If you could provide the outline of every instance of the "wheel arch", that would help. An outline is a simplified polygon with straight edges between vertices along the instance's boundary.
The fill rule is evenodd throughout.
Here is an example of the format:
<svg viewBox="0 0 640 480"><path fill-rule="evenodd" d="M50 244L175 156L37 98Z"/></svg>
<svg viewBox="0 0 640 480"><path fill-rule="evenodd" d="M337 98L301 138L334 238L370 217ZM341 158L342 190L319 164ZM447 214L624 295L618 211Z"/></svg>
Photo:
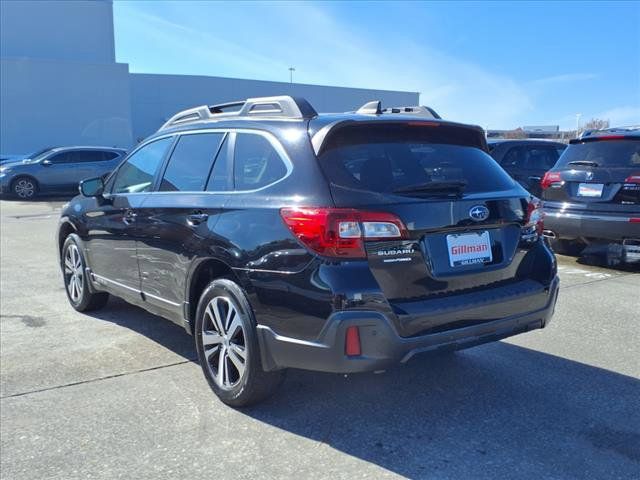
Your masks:
<svg viewBox="0 0 640 480"><path fill-rule="evenodd" d="M36 194L40 189L40 183L36 177L30 174L26 173L19 173L12 178L9 185L10 185L10 190L12 194L13 192L13 188L16 182L21 179L26 179L31 180L34 184Z"/></svg>
<svg viewBox="0 0 640 480"><path fill-rule="evenodd" d="M188 276L185 295L186 298L184 315L189 324L189 328L192 329L194 324L198 302L201 294L208 284L213 280L220 278L228 278L242 286L239 278L230 266L225 262L217 258L210 257L208 258L202 258L193 263Z"/></svg>
<svg viewBox="0 0 640 480"><path fill-rule="evenodd" d="M60 224L58 229L57 244L57 250L60 257L62 256L61 254L64 243L66 239L70 234L74 233L78 234L78 230L75 226L71 221L67 219L63 219Z"/></svg>

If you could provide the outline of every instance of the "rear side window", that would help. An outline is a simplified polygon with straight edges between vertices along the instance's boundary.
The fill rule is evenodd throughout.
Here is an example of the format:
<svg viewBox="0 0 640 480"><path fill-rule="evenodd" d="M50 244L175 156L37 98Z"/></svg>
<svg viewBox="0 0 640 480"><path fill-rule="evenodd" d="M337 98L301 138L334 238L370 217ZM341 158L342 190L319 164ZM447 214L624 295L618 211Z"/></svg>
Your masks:
<svg viewBox="0 0 640 480"><path fill-rule="evenodd" d="M202 191L204 187L224 133L205 133L200 134L181 135L174 149L164 174L160 187L160 191Z"/></svg>
<svg viewBox="0 0 640 480"><path fill-rule="evenodd" d="M149 191L153 185L155 176L162 162L169 147L173 141L173 137L168 137L152 142L142 147L131 155L121 166L116 173L112 191L114 193L136 193Z"/></svg>
<svg viewBox="0 0 640 480"><path fill-rule="evenodd" d="M104 152L96 150L87 150L85 151L74 151L68 152L68 162L73 163L98 162L104 161Z"/></svg>
<svg viewBox="0 0 640 480"><path fill-rule="evenodd" d="M210 175L206 190L214 192L221 192L231 190L231 177L229 156L229 147L230 137L228 136L220 148Z"/></svg>
<svg viewBox="0 0 640 480"><path fill-rule="evenodd" d="M456 140L449 131L445 139L438 135L438 127L415 127L404 125L369 126L344 127L332 136L319 158L319 162L327 177L334 186L378 193L391 193L395 190L431 182L466 182L465 193L511 189L515 183L487 153L476 147L449 143Z"/></svg>
<svg viewBox="0 0 640 480"><path fill-rule="evenodd" d="M557 167L572 167L576 165L580 165L580 162L588 162L597 166L604 167L640 167L640 140L609 140L591 141L569 145L560 158Z"/></svg>
<svg viewBox="0 0 640 480"><path fill-rule="evenodd" d="M234 181L236 190L252 190L264 187L284 177L287 173L287 168L283 160L268 139L261 135L256 134L238 133L236 138L234 158Z"/></svg>

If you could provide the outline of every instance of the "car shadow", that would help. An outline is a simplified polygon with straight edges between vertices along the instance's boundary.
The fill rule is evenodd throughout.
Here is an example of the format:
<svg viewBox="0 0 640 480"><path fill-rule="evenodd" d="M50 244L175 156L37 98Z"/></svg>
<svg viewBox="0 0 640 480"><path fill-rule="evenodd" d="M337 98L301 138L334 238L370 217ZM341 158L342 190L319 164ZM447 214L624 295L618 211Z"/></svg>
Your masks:
<svg viewBox="0 0 640 480"><path fill-rule="evenodd" d="M97 319L110 322L138 333L190 361L197 361L197 355L192 337L181 327L161 317L154 315L115 296L110 296L109 301L106 307L96 311L86 312L85 314Z"/></svg>
<svg viewBox="0 0 640 480"><path fill-rule="evenodd" d="M621 263L613 264L607 257L606 253L604 254L592 254L580 256L576 261L577 263L582 265L599 267L622 272L640 272L640 263Z"/></svg>
<svg viewBox="0 0 640 480"><path fill-rule="evenodd" d="M443 356L418 356L406 365L378 374L337 375L290 369L284 383L275 396L256 406L240 410L245 415L278 429L318 442L318 448L328 448L409 478L633 478L640 469L640 380L567 359L503 342L498 342ZM191 361L196 359L192 338L180 327L112 297L109 307L90 315L135 331ZM340 464L330 465L325 463L329 451L318 449L316 455L324 476L345 477Z"/></svg>
<svg viewBox="0 0 640 480"><path fill-rule="evenodd" d="M634 378L503 342L499 342L443 357L429 356L418 357L407 365L380 375L368 374L342 376L292 370L281 391L266 403L243 411L249 416L283 430L320 442L328 447L409 478L632 478L640 468L640 381Z"/></svg>

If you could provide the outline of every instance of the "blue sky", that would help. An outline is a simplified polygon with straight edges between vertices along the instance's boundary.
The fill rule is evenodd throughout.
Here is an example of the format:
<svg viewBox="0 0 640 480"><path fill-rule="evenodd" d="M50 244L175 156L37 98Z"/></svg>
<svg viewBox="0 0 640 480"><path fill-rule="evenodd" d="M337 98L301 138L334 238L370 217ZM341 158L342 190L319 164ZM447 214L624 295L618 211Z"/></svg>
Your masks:
<svg viewBox="0 0 640 480"><path fill-rule="evenodd" d="M610 119L612 125L640 124L640 2L469 2L305 2L229 2L115 1L114 10L117 61L129 63L131 72L187 74L288 81L290 65L295 67L294 81L301 83L414 91L421 92L421 103L434 107L445 118L479 124L487 128L513 128L524 125L560 125L564 128L574 128L578 112L583 122L593 117Z"/></svg>

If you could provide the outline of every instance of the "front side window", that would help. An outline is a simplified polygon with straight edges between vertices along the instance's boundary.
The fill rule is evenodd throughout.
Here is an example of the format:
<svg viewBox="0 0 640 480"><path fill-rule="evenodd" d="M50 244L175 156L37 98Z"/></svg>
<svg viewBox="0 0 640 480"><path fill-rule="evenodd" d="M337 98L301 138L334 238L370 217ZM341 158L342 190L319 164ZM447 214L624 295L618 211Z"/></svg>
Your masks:
<svg viewBox="0 0 640 480"><path fill-rule="evenodd" d="M53 164L58 164L71 163L71 161L70 152L61 152L44 159L45 160L47 160Z"/></svg>
<svg viewBox="0 0 640 480"><path fill-rule="evenodd" d="M206 182L215 157L224 133L204 133L197 134L182 135L173 151L160 186L160 191L202 191Z"/></svg>
<svg viewBox="0 0 640 480"><path fill-rule="evenodd" d="M269 185L284 177L287 173L287 167L278 153L268 139L261 135L256 134L238 133L236 138L234 158L234 178L236 190L254 190Z"/></svg>
<svg viewBox="0 0 640 480"><path fill-rule="evenodd" d="M173 137L168 137L152 142L144 146L131 155L126 161L118 170L116 174L113 186L112 193L134 193L147 192L152 188L154 179L166 153L173 141Z"/></svg>

